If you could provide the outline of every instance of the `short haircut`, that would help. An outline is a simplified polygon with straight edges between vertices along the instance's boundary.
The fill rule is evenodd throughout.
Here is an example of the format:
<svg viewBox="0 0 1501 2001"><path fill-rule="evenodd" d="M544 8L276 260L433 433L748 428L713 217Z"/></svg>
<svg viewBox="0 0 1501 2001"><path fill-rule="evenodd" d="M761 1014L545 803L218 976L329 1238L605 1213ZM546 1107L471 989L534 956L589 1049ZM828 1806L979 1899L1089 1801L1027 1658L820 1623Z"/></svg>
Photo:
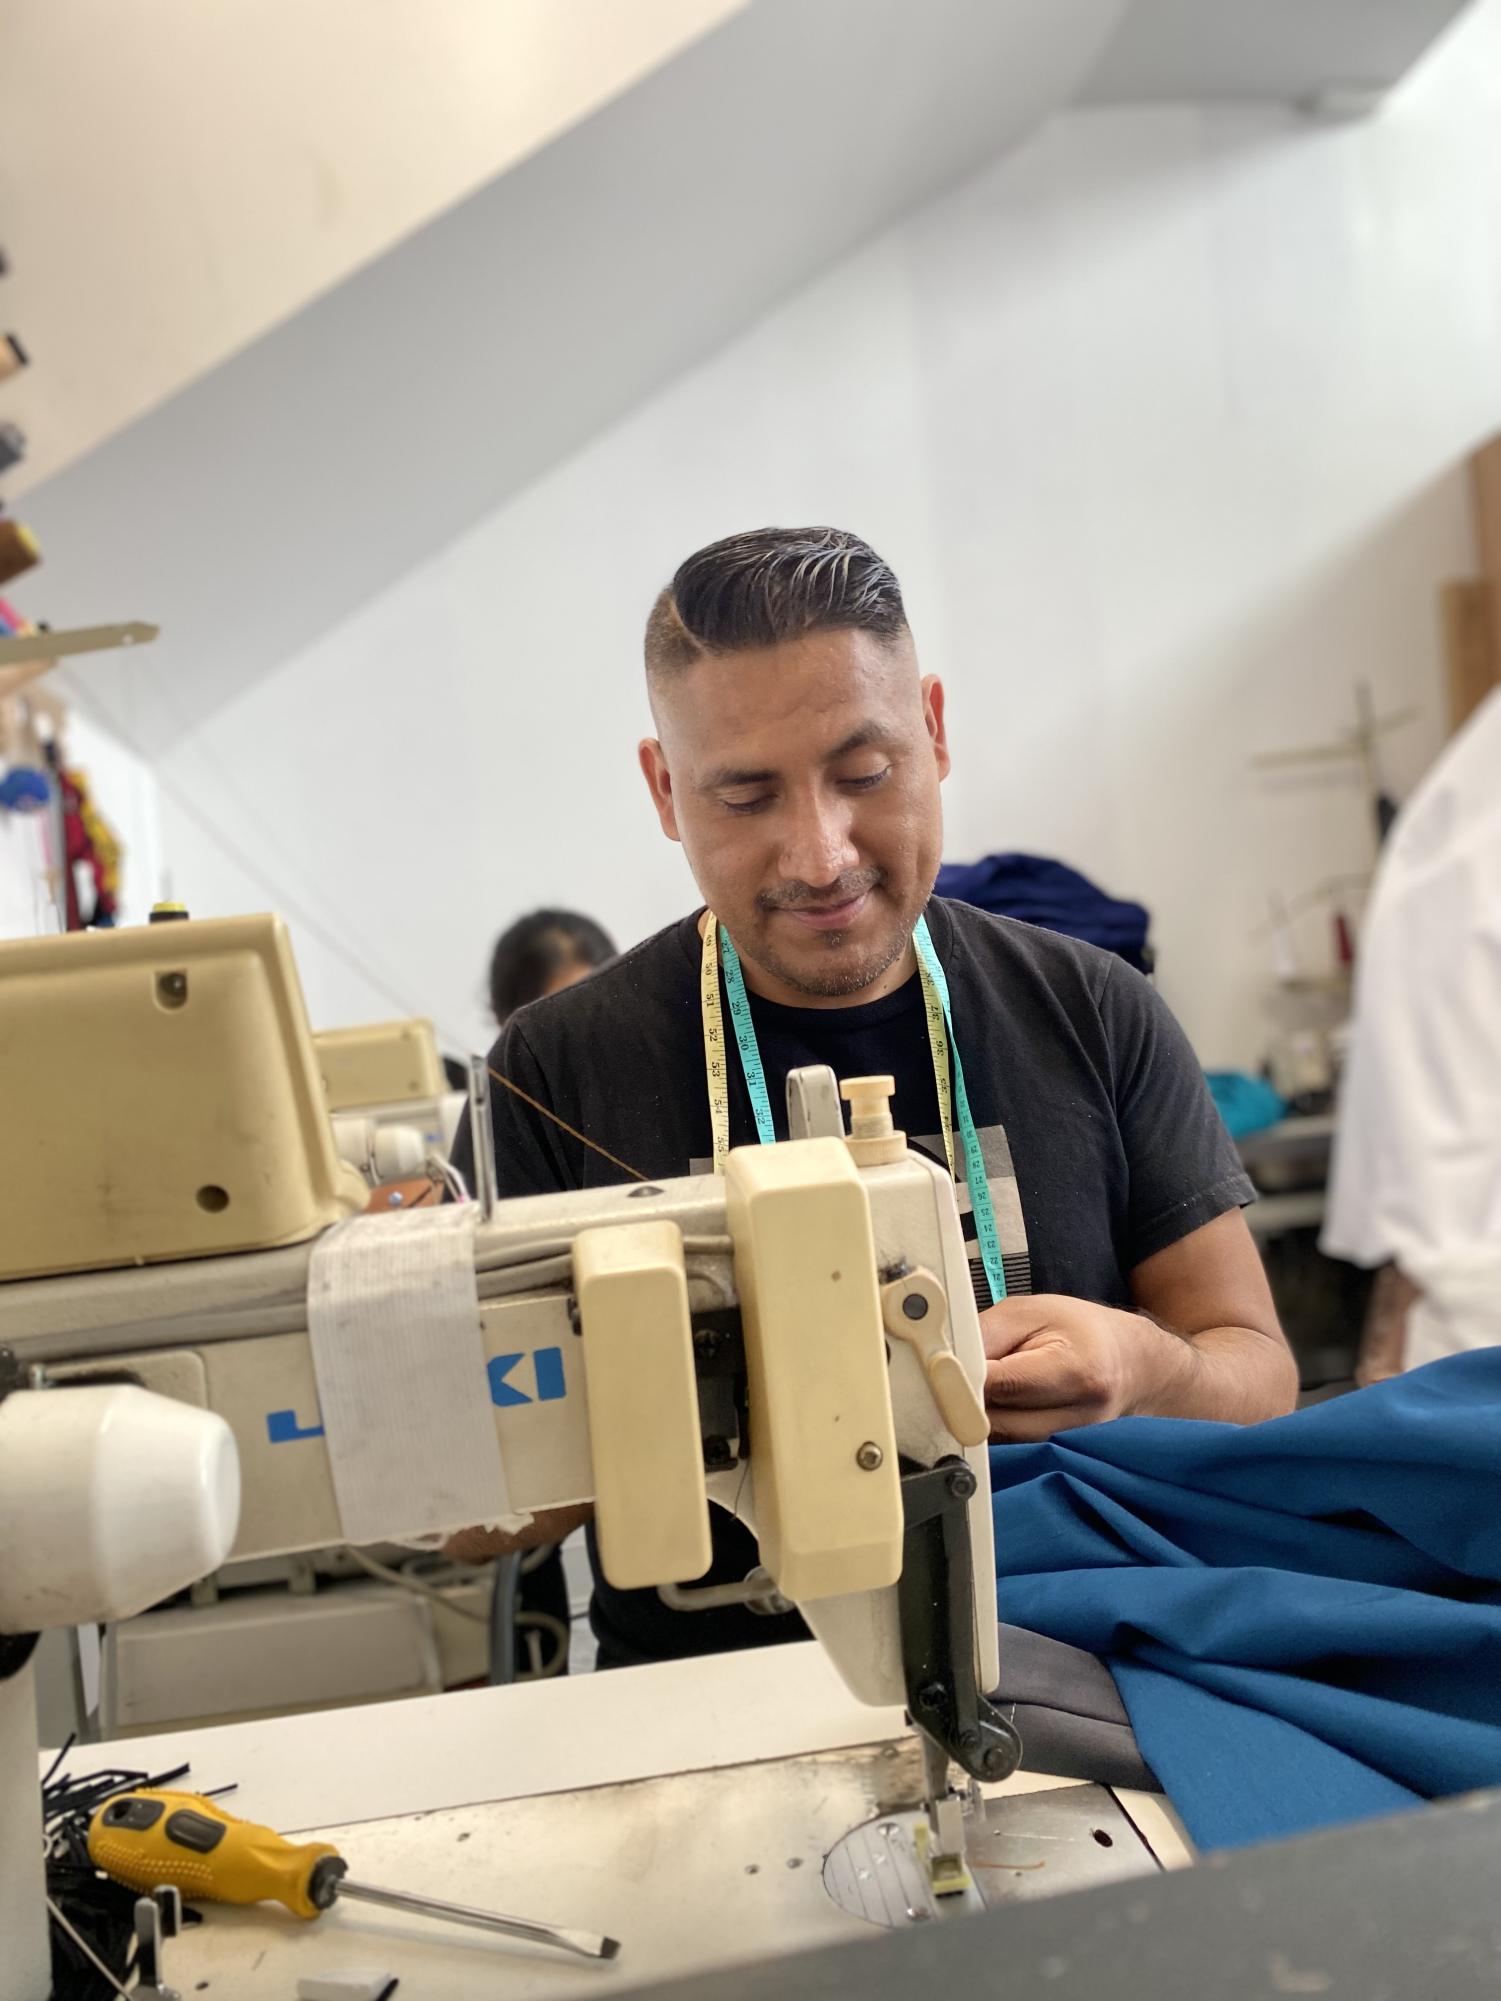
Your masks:
<svg viewBox="0 0 1501 2001"><path fill-rule="evenodd" d="M706 656L777 645L817 630L860 630L891 644L908 628L899 585L894 572L867 543L849 532L827 527L794 529L768 528L745 532L709 545L687 558L654 603L645 632L645 661L650 678L670 678Z"/></svg>
<svg viewBox="0 0 1501 2001"><path fill-rule="evenodd" d="M600 925L586 916L564 909L540 909L518 919L499 938L493 950L489 973L489 989L492 1014L501 1026L519 1008L544 995L559 974L576 966L594 969L616 956L613 941Z"/></svg>

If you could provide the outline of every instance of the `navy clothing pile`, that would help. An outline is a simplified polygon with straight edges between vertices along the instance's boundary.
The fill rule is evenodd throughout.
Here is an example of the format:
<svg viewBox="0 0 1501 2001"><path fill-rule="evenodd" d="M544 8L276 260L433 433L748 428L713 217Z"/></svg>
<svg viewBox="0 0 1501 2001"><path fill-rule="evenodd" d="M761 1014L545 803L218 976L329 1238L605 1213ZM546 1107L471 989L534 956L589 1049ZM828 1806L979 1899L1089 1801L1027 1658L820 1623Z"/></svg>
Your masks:
<svg viewBox="0 0 1501 2001"><path fill-rule="evenodd" d="M1087 942L1117 955L1139 972L1151 971L1147 951L1149 916L1143 905L1110 897L1085 876L1057 860L1018 853L989 856L973 864L945 864L938 873L935 894Z"/></svg>
<svg viewBox="0 0 1501 2001"><path fill-rule="evenodd" d="M1255 1427L1137 1417L1063 1434L1045 1444L991 1449L1000 1618L1103 1656L1113 1672L1145 1756L1200 1847L1231 1846L1397 1811L1418 1801L1501 1784L1501 1348L1451 1357L1396 1379Z"/></svg>

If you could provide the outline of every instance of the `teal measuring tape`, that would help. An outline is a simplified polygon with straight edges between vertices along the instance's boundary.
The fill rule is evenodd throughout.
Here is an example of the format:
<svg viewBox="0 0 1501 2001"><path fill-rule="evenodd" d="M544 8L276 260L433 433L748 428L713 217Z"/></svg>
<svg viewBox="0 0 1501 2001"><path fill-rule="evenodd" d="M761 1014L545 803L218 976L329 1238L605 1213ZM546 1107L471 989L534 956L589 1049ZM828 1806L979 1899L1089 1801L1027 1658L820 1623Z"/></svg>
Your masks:
<svg viewBox="0 0 1501 2001"><path fill-rule="evenodd" d="M1007 1297L1003 1257L984 1158L970 1108L953 1024L949 988L924 917L919 919L913 936L926 996L935 997L941 1010L952 1077L953 1104L980 1253L993 1302ZM705 1014L706 1046L716 1034L717 982L713 981L711 955L715 931L736 1042L760 1144L772 1144L775 1132L765 1076L738 952L726 931L710 916L705 938ZM934 1024L930 1039L945 1147L952 1173L954 1167L949 1088ZM722 1169L720 1154L728 1149L728 1107L721 1081L715 1096L715 1066L711 1059L711 1109L716 1111L716 1164Z"/></svg>
<svg viewBox="0 0 1501 2001"><path fill-rule="evenodd" d="M970 1198L982 1260L993 1302L998 1302L1007 1296L1004 1262L985 1162L969 1104L961 1059L954 1030L950 997L946 978L924 917L920 917L913 933L921 973L938 995L947 1032L956 1113L964 1160L965 1179Z"/></svg>
<svg viewBox="0 0 1501 2001"><path fill-rule="evenodd" d="M775 1130L763 1068L738 952L724 927L719 925L718 934L731 1020L760 1143L766 1146L775 1142Z"/></svg>

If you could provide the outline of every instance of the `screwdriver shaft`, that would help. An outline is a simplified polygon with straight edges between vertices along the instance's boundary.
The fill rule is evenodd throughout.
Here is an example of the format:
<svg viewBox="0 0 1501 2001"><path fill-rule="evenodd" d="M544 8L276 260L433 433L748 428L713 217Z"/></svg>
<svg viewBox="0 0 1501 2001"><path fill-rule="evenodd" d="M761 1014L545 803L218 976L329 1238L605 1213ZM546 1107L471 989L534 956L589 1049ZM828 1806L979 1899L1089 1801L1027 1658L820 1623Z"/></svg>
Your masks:
<svg viewBox="0 0 1501 2001"><path fill-rule="evenodd" d="M555 1947L589 1959L612 1960L619 1952L619 1942L607 1936L548 1925L417 1895L392 1891L343 1878L338 1883L337 1898L347 1898L399 1910L404 1910L472 1927L497 1932L536 1944Z"/></svg>

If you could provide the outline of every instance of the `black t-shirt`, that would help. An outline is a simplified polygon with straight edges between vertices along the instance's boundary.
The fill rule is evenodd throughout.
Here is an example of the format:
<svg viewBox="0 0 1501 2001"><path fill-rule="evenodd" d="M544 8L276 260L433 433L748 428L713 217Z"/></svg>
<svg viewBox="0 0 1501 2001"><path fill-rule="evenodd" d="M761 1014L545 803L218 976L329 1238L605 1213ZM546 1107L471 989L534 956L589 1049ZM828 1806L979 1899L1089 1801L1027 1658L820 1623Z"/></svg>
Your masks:
<svg viewBox="0 0 1501 2001"><path fill-rule="evenodd" d="M1129 1308L1129 1274L1137 1264L1254 1196L1183 1032L1150 983L1105 951L961 904L933 899L926 915L949 984L956 1040L988 1174L1010 1292L1055 1292ZM708 1169L712 1153L699 995L700 939L696 914L662 931L577 985L517 1012L492 1051L493 1068L638 1172L654 1180ZM749 997L777 1131L786 1135L785 1074L805 1064L828 1064L841 1077L887 1073L895 1077L894 1120L918 1149L944 1159L920 982L916 975L896 992L872 1003L832 1008L791 1008ZM597 1560L593 1620L609 1658L666 1658L803 1636L801 1620L760 1618L743 1610L672 1613L653 1592L618 1592L601 1577ZM499 1194L513 1196L620 1182L623 1172L496 1083L492 1088ZM754 1539L722 1510L713 1509L715 1562L701 1583L737 1580L755 1563ZM751 1104L734 1050L730 1051L730 1144L756 1142ZM455 1140L454 1163L468 1176L472 1162L466 1121ZM962 1183L957 1196L968 1239L975 1235ZM971 1259L979 1300L989 1301L977 1253Z"/></svg>

